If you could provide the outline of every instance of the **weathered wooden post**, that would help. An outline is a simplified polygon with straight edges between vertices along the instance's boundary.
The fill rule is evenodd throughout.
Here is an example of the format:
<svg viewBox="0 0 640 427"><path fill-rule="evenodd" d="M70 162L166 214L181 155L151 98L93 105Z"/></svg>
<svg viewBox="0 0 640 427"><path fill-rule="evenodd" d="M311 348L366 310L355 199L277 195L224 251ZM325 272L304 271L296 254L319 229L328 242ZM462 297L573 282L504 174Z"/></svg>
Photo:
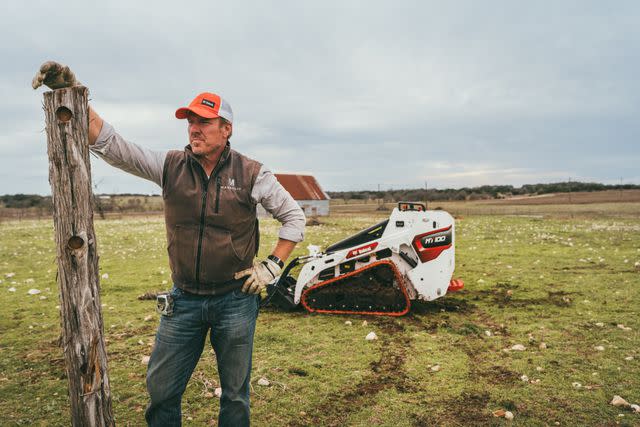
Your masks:
<svg viewBox="0 0 640 427"><path fill-rule="evenodd" d="M62 332L62 343L69 386L69 393L73 426L114 426L105 346L99 289L98 255L93 222L91 179L88 143L88 89L80 85L70 88L54 90L44 94L49 163L49 180L52 192L54 223L56 237Z"/></svg>

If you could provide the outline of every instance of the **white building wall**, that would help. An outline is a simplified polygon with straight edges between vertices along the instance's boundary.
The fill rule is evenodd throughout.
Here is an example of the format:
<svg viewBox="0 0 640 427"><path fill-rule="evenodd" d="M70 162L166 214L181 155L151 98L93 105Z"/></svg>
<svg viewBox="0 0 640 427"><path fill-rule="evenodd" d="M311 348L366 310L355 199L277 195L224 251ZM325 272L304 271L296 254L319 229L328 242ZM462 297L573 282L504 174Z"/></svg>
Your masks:
<svg viewBox="0 0 640 427"><path fill-rule="evenodd" d="M297 203L302 207L306 217L317 216L328 216L330 212L329 207L329 200L298 200ZM271 217L262 206L263 205L258 204L257 209L257 213L259 217Z"/></svg>
<svg viewBox="0 0 640 427"><path fill-rule="evenodd" d="M306 200L304 201L297 201L299 205L303 208L304 212L307 217L316 216L328 216L330 212L329 211L329 200Z"/></svg>

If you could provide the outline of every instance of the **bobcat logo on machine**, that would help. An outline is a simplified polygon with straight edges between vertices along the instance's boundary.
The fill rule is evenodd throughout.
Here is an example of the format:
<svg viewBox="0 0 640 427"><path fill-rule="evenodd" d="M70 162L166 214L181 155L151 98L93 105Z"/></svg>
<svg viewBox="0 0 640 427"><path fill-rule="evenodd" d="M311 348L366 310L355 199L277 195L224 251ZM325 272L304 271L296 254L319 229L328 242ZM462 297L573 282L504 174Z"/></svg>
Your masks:
<svg viewBox="0 0 640 427"><path fill-rule="evenodd" d="M347 258L351 258L355 256L361 255L372 251L377 247L378 243L374 241L374 243L358 248L351 250L346 257Z"/></svg>

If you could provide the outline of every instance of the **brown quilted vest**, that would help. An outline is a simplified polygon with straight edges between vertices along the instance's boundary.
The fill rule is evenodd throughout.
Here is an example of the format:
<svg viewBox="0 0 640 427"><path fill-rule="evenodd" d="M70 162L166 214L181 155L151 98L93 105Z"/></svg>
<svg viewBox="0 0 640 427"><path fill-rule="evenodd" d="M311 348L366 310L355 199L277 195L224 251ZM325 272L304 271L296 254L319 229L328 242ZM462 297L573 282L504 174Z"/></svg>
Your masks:
<svg viewBox="0 0 640 427"><path fill-rule="evenodd" d="M173 281L177 287L189 292L205 295L223 294L240 286L239 282L233 280L234 273L251 266L258 249L258 225L255 206L250 197L261 164L238 153L227 144L219 162L208 180L204 170L193 154L189 145L182 151L169 151L165 160L162 183L169 258Z"/></svg>

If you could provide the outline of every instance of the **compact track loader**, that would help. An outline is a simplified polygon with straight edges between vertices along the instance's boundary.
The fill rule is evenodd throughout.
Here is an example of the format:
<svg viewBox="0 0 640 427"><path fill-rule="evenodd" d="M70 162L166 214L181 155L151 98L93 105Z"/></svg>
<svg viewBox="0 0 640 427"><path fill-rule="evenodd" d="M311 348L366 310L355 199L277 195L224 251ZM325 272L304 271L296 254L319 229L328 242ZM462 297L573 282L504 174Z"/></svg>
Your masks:
<svg viewBox="0 0 640 427"><path fill-rule="evenodd" d="M268 285L266 302L284 310L293 310L302 305L308 312L350 314L363 314L401 316L409 312L412 300L430 301L462 288L462 280L452 280L455 263L455 226L453 217L443 210L427 211L424 203L400 202L391 214L390 218L328 247L325 251L293 259L274 282ZM293 271L297 271L297 278L293 277Z"/></svg>

